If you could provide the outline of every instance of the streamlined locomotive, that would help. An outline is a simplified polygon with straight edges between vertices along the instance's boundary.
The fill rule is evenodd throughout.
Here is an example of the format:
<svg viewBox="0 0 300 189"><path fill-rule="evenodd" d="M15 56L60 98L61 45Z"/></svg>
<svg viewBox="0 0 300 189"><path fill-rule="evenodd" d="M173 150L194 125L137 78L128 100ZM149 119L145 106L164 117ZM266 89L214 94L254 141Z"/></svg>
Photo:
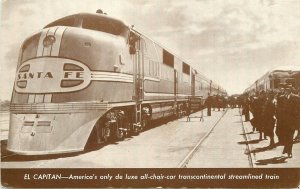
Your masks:
<svg viewBox="0 0 300 189"><path fill-rule="evenodd" d="M206 99L207 93L224 95L226 92L220 86L208 79L169 51L134 29L129 27L119 20L103 14L80 13L62 18L49 24L40 31L32 35L24 41L20 51L10 110L10 125L8 143L8 150L20 154L30 155L72 152L84 150L88 144L105 142L114 139L121 139L132 133L137 133L145 127L148 121L176 115L186 111L188 96L202 96Z"/></svg>

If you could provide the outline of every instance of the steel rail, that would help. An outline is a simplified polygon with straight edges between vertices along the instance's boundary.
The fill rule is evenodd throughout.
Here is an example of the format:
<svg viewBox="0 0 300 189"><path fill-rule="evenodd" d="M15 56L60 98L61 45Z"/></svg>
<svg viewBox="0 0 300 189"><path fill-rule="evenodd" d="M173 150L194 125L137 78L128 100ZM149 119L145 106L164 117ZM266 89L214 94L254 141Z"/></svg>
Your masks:
<svg viewBox="0 0 300 189"><path fill-rule="evenodd" d="M209 131L210 132L207 132L205 136L201 138L195 146L185 157L177 166L177 168L186 168L186 167L188 163L192 158L195 153L197 152L201 145L205 140L212 132L214 129L222 119L227 112L227 108L226 110L223 114L219 119Z"/></svg>

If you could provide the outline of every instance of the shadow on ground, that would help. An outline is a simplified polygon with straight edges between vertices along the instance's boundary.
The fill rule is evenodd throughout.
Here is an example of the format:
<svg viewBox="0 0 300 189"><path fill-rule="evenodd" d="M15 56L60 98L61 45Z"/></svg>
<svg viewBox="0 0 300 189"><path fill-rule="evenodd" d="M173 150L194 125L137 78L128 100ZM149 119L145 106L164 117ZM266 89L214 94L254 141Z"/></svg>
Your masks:
<svg viewBox="0 0 300 189"><path fill-rule="evenodd" d="M256 134L256 133L252 131L253 132L244 133L239 134L241 135L247 135L252 134Z"/></svg>
<svg viewBox="0 0 300 189"><path fill-rule="evenodd" d="M262 140L256 139L248 141L242 141L237 143L243 145L248 144L255 144L260 142Z"/></svg>
<svg viewBox="0 0 300 189"><path fill-rule="evenodd" d="M256 153L263 152L269 150L271 150L277 146L264 146L266 147L256 148L250 151L250 153Z"/></svg>
<svg viewBox="0 0 300 189"><path fill-rule="evenodd" d="M281 156L277 157L266 159L257 160L255 164L257 165L261 165L276 164L287 163L286 159L288 158L286 157Z"/></svg>

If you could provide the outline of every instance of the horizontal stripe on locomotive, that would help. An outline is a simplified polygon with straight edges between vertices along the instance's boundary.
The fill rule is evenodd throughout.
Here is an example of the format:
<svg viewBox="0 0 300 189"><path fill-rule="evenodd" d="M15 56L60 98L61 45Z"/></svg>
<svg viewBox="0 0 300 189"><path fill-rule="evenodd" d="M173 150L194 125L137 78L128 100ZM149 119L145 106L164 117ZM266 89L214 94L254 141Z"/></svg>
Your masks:
<svg viewBox="0 0 300 189"><path fill-rule="evenodd" d="M127 82L132 83L133 81L134 76L132 74L120 73L109 72L99 71L92 71L91 74L91 80L102 81L110 81L123 82ZM145 75L144 80L155 81L155 82L159 82L160 80L159 78L155 78L146 76Z"/></svg>
<svg viewBox="0 0 300 189"><path fill-rule="evenodd" d="M111 105L106 102L70 102L68 103L46 103L26 104L19 104L11 103L10 106L10 112L14 113L18 112L35 113L63 113L78 112L82 112L94 110L103 110L105 111L111 108Z"/></svg>
<svg viewBox="0 0 300 189"><path fill-rule="evenodd" d="M173 93L165 93L151 92L145 92L144 90L144 95L147 96L158 96L171 97L175 97L175 94ZM181 94L176 94L176 96L187 97L191 96L193 95Z"/></svg>
<svg viewBox="0 0 300 189"><path fill-rule="evenodd" d="M106 72L98 71L92 71L91 74L91 80L96 81L107 81L124 82L133 83L133 75L126 74L122 73Z"/></svg>
<svg viewBox="0 0 300 189"><path fill-rule="evenodd" d="M160 82L160 79L159 78L155 78L146 76L145 75L144 80L146 80L158 82Z"/></svg>

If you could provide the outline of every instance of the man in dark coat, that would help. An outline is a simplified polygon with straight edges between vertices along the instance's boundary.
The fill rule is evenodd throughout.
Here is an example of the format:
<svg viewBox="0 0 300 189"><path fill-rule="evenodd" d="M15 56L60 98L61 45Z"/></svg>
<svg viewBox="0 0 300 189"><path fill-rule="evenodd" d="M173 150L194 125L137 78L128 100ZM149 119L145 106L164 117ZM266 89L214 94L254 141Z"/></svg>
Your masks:
<svg viewBox="0 0 300 189"><path fill-rule="evenodd" d="M242 109L243 115L245 115L245 122L249 121L250 119L250 111L249 113L250 106L249 108L250 104L250 100L247 93L244 95L244 99Z"/></svg>
<svg viewBox="0 0 300 189"><path fill-rule="evenodd" d="M276 124L276 128L275 132L278 138L278 144L281 145L284 143L284 128L285 126L283 122L283 118L285 109L285 102L284 89L282 84L280 90L277 94L276 97L276 120L277 120Z"/></svg>
<svg viewBox="0 0 300 189"><path fill-rule="evenodd" d="M300 89L296 90L295 88L293 91L294 94L298 96L297 107L297 113L298 111L297 116L298 114L297 119L297 123L296 128L297 134L294 140L298 142L300 141Z"/></svg>
<svg viewBox="0 0 300 189"><path fill-rule="evenodd" d="M297 107L297 102L299 97L297 95L290 93L292 92L291 87L292 86L288 86L285 90L285 109L283 117L283 122L285 127L284 134L284 148L282 153L284 154L287 153L289 158L293 157L292 156L293 138L295 130L297 123L297 112L298 114Z"/></svg>
<svg viewBox="0 0 300 189"><path fill-rule="evenodd" d="M210 95L210 93L208 93L208 96L205 102L205 104L207 108L207 116L211 116L211 108L213 99L212 98Z"/></svg>
<svg viewBox="0 0 300 189"><path fill-rule="evenodd" d="M219 94L217 94L216 99L216 101L218 110L219 112L222 104L222 100Z"/></svg>
<svg viewBox="0 0 300 189"><path fill-rule="evenodd" d="M224 112L227 106L227 101L225 97L225 96L222 95L221 98L221 106L223 109Z"/></svg>
<svg viewBox="0 0 300 189"><path fill-rule="evenodd" d="M267 95L267 99L265 101L264 106L263 104L262 117L263 117L262 130L264 132L265 136L269 136L270 138L270 142L269 146L273 148L275 144L274 140L274 136L275 118L274 120L275 112L275 104L273 103L274 97L274 96L270 91Z"/></svg>
<svg viewBox="0 0 300 189"><path fill-rule="evenodd" d="M217 96L215 95L211 97L212 101L213 112L214 110L215 112L215 108L217 108Z"/></svg>
<svg viewBox="0 0 300 189"><path fill-rule="evenodd" d="M251 106L253 117L253 119L251 121L252 126L256 128L255 129L259 131L260 134L259 139L260 140L262 140L263 128L263 119L262 112L263 106L265 102L265 93L264 91L260 91L262 92L255 94L259 97L254 98L252 103ZM265 135L264 138L266 137Z"/></svg>

